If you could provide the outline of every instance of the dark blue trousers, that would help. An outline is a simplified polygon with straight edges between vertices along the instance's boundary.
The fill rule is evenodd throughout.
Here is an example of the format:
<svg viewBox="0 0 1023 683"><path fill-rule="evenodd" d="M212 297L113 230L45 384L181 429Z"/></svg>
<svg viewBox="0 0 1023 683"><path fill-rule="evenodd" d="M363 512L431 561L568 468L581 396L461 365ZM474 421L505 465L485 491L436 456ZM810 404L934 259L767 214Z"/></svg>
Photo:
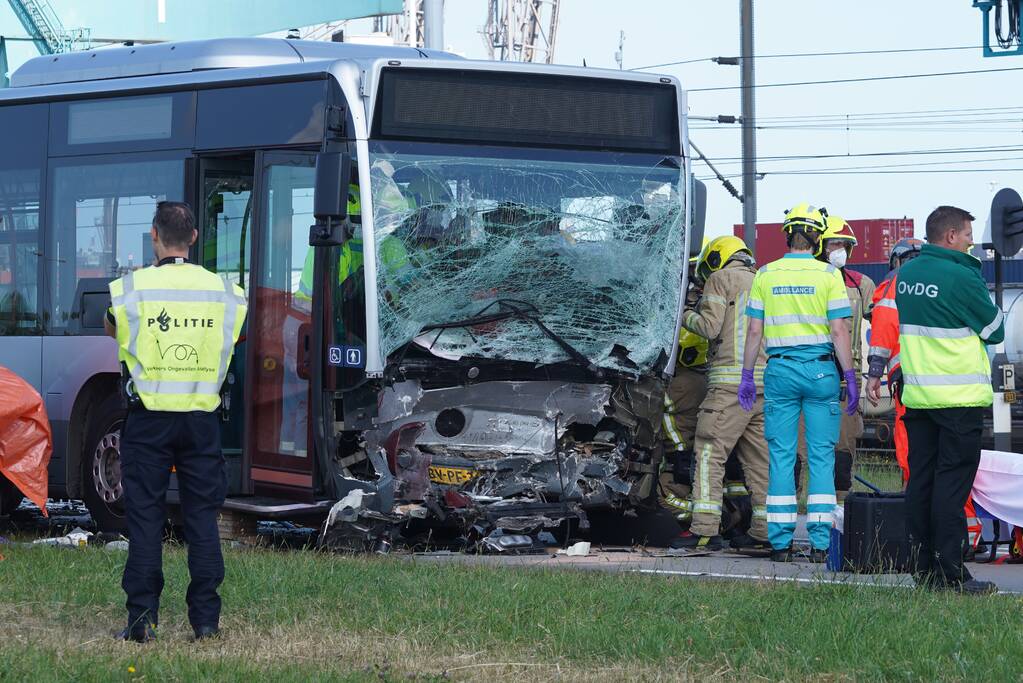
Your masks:
<svg viewBox="0 0 1023 683"><path fill-rule="evenodd" d="M141 626L146 620L157 625L160 595L164 584L162 568L162 541L167 515L166 497L172 465L176 468L191 581L187 590L188 618L194 629L203 626L219 627L221 604L217 589L224 579L224 567L217 522L218 513L225 499L227 486L225 461L221 452L219 420L217 414L201 412L179 413L132 409L122 429L120 452L126 516L130 542L122 583L127 598L128 624Z"/></svg>

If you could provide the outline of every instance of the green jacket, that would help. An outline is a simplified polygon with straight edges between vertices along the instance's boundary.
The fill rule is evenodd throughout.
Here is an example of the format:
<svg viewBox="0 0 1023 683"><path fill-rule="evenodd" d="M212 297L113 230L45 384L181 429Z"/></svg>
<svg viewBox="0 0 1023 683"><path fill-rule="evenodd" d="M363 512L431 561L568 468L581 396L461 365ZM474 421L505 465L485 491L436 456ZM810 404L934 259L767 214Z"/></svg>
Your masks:
<svg viewBox="0 0 1023 683"><path fill-rule="evenodd" d="M902 369L904 376L903 404L911 408L983 407L991 405L993 397L990 376L990 364L984 345L1000 343L1004 337L1003 314L992 301L981 273L981 261L970 255L928 244L923 246L921 255L900 268L897 283L896 302L899 318Z"/></svg>

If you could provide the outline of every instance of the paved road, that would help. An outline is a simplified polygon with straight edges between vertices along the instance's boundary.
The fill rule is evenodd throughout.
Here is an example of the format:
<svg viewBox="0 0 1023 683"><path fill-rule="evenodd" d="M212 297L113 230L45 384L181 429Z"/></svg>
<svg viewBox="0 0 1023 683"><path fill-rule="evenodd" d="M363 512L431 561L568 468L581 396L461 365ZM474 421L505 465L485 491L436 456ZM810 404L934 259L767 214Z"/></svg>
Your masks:
<svg viewBox="0 0 1023 683"><path fill-rule="evenodd" d="M829 572L823 565L800 561L789 563L776 563L766 559L743 557L724 551L701 556L671 556L657 549L641 550L615 550L597 550L584 557L569 557L562 555L497 556L448 553L421 553L413 556L415 561L436 562L450 562L496 566L525 566L546 569L562 568L612 572L633 572L651 575L758 581L781 581L803 583L845 583L913 587L913 582L908 574L859 574ZM995 582L1003 592L1023 593L1023 565L971 564L969 568L976 578Z"/></svg>

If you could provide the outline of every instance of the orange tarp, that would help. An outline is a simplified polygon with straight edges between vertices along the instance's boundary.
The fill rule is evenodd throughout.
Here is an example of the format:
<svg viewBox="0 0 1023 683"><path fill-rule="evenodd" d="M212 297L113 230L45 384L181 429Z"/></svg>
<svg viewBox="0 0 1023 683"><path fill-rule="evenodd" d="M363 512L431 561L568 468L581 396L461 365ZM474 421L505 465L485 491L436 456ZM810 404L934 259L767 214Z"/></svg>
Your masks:
<svg viewBox="0 0 1023 683"><path fill-rule="evenodd" d="M44 404L39 394L27 383L5 367L0 366L0 473L12 482L21 492L41 509L45 516L48 487L48 466L52 451L52 435Z"/></svg>

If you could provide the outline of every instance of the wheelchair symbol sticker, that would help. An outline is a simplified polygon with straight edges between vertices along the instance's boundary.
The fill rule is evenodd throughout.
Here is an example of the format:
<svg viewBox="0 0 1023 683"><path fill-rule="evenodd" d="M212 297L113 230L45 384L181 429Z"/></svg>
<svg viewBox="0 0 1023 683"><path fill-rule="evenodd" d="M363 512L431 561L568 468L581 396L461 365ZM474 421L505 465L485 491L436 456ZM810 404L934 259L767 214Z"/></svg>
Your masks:
<svg viewBox="0 0 1023 683"><path fill-rule="evenodd" d="M328 364L335 366L342 366L344 357L343 352L343 348L339 346L330 346L328 352Z"/></svg>

